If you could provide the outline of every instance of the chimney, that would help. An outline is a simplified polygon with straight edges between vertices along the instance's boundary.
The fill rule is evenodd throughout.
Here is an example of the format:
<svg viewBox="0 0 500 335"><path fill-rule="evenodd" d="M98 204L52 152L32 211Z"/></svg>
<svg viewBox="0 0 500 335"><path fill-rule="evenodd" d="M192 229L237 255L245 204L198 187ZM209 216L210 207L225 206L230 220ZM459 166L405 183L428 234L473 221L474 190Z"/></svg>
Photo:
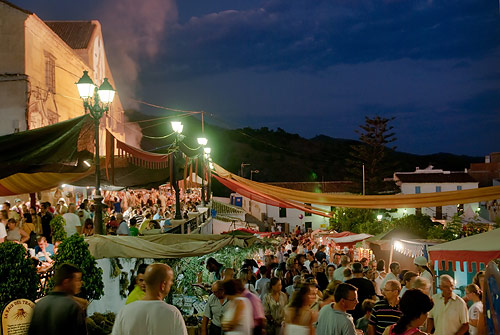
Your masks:
<svg viewBox="0 0 500 335"><path fill-rule="evenodd" d="M491 161L490 157L491 156L487 155L485 157L485 163L490 163Z"/></svg>

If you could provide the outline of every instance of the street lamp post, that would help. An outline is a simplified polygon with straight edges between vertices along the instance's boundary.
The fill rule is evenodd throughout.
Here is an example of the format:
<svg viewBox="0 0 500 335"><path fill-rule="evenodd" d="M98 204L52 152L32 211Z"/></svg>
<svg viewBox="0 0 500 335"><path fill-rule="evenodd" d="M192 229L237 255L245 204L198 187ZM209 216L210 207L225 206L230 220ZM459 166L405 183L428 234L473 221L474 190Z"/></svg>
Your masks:
<svg viewBox="0 0 500 335"><path fill-rule="evenodd" d="M96 186L96 191L94 199L95 208L94 227L96 234L102 234L103 230L102 223L102 197L100 187L100 173L99 140L99 130L100 120L104 113L109 110L109 106L113 100L115 91L106 77L99 88L96 86L88 75L88 71L84 71L82 76L76 84L86 112L88 112L94 120L95 136L95 164Z"/></svg>
<svg viewBox="0 0 500 335"><path fill-rule="evenodd" d="M173 130L176 134L174 145L174 150L172 157L172 162L173 170L172 168L173 174L172 172L173 185L175 193L175 200L176 200L174 220L181 220L182 218L180 207L180 194L179 186L177 178L177 171L175 163L176 159L176 155L178 154L179 148L179 143L182 139L182 134L183 126L181 122L173 121L171 122Z"/></svg>
<svg viewBox="0 0 500 335"><path fill-rule="evenodd" d="M258 170L251 170L251 176L250 180L253 180L253 174L256 173L257 174L261 172Z"/></svg>
<svg viewBox="0 0 500 335"><path fill-rule="evenodd" d="M208 142L207 138L201 137L197 139L198 143L198 144L202 146L201 164L202 170L201 195L201 206L204 207L205 205L205 187L204 185L205 171L204 152L205 146Z"/></svg>
<svg viewBox="0 0 500 335"><path fill-rule="evenodd" d="M205 147L204 150L204 158L208 173L207 174L207 183L206 202L208 203L210 202L211 194L211 157L210 159L211 148L209 147Z"/></svg>
<svg viewBox="0 0 500 335"><path fill-rule="evenodd" d="M240 175L243 179L244 177L244 168L245 166L249 166L252 164L242 162L240 168Z"/></svg>

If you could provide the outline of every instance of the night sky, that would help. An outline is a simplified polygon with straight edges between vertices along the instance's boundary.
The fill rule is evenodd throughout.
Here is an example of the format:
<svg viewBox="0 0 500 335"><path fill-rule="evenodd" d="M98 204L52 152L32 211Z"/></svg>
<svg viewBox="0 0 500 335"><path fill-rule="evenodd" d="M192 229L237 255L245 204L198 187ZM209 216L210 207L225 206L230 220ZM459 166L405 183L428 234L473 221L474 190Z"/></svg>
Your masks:
<svg viewBox="0 0 500 335"><path fill-rule="evenodd" d="M339 138L357 138L355 131L367 116L397 117L393 123L396 133L398 150L419 154L442 152L482 156L500 149L500 17L498 0L423 1L293 0L248 1L236 0L143 0L60 1L14 0L15 4L33 12L44 20L99 20L102 26L107 55L124 107L140 107L141 111L161 116L167 112L138 105L129 98L184 110L203 110L214 115L206 121L234 128L247 126L277 128L309 137L321 134Z"/></svg>

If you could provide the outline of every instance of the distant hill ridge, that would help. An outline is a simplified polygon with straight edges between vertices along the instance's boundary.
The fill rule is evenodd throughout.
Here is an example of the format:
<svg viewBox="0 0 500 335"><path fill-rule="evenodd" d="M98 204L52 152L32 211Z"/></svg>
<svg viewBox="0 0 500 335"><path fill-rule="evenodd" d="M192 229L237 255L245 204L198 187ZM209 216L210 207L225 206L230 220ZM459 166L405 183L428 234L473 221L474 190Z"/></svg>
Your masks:
<svg viewBox="0 0 500 335"><path fill-rule="evenodd" d="M273 130L266 127L258 129L249 128L227 129L205 122L205 135L209 140L208 146L212 148L212 159L230 172L240 174L242 163L252 164L243 168L243 174L244 178L250 178L251 170L259 170L253 173L253 179L262 182L291 182L334 181L350 180L346 165L346 161L352 151L351 146L361 143L355 140L335 138L324 135L319 135L310 139L304 138L297 134L288 133L280 128ZM424 168L430 165L444 170L461 171L470 167L470 163L482 162L485 158L445 153L437 153L429 155L419 155L391 150L386 157L397 166L396 171L404 172L414 171L416 167ZM161 137L171 132L170 119L138 123L147 137L142 138L141 145L144 150L161 152L163 148L174 140L170 137L163 140L147 138L152 136ZM201 136L201 121L193 116L179 118L184 124L185 143L191 147L197 147L196 138ZM125 112L130 121L153 120L154 116L144 114L137 111L129 110ZM218 186L214 185L214 193L217 193Z"/></svg>

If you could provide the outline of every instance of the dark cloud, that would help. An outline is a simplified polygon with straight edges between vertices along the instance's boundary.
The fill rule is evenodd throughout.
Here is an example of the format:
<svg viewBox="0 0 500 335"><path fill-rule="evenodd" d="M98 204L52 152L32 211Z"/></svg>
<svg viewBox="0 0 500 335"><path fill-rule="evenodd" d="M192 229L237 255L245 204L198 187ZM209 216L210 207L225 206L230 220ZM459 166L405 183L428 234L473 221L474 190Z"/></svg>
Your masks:
<svg viewBox="0 0 500 335"><path fill-rule="evenodd" d="M385 61L405 58L431 60L453 58L475 58L482 57L498 47L500 28L498 17L498 4L492 1L447 1L443 2L421 1L397 1L393 2L375 1L295 1L282 0L266 2L262 7L242 10L226 10L192 18L185 23L176 25L166 42L164 74L193 75L250 68L263 71L297 70L304 71L320 71L337 64L353 64L377 60Z"/></svg>

